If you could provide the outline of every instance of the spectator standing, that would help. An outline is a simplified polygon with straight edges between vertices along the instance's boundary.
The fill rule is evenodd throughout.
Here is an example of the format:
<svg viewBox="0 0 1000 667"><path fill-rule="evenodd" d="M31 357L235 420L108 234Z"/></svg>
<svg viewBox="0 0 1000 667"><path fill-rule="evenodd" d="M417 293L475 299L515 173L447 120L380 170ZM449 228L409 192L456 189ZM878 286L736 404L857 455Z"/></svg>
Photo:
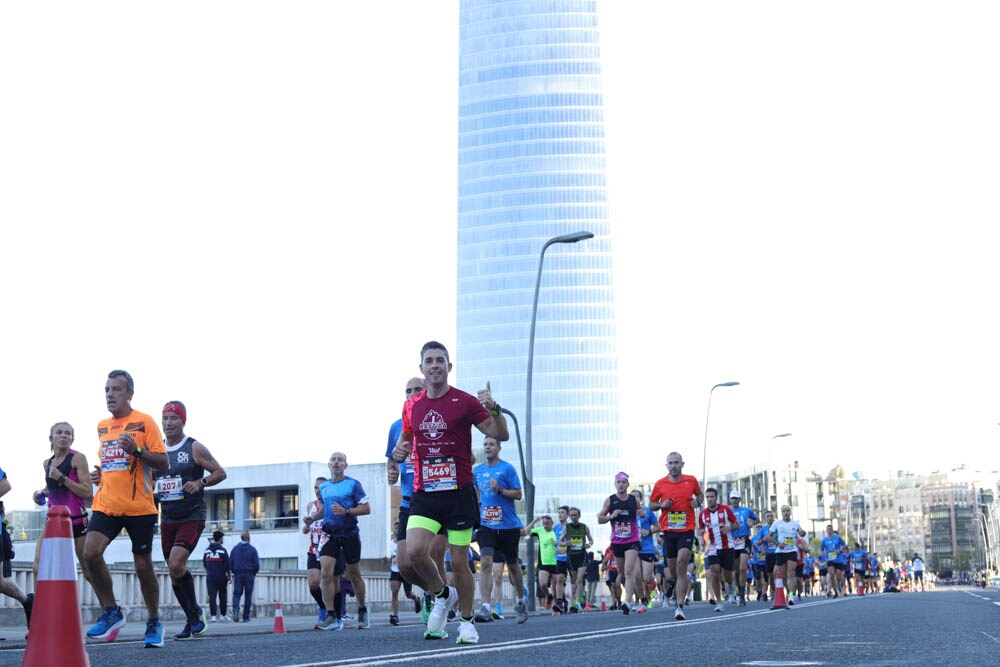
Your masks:
<svg viewBox="0 0 1000 667"><path fill-rule="evenodd" d="M222 542L225 534L220 530L215 530L203 556L203 562L206 574L206 582L210 611L210 622L226 622L230 620L227 615L228 587L232 574L229 554Z"/></svg>
<svg viewBox="0 0 1000 667"><path fill-rule="evenodd" d="M230 555L230 563L234 578L233 601L233 622L240 622L240 601L242 596L244 601L242 616L242 622L250 622L250 614L253 601L253 594L255 577L259 570L259 556L256 548L251 545L249 531L245 530L241 532L241 542L234 547Z"/></svg>

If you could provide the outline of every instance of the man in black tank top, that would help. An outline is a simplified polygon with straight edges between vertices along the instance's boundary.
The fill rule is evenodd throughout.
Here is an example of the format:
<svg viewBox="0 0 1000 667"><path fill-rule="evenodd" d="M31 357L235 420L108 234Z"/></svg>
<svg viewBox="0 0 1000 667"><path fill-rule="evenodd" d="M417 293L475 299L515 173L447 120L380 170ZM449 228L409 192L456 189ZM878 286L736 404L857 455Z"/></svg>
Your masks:
<svg viewBox="0 0 1000 667"><path fill-rule="evenodd" d="M184 629L174 637L181 640L200 636L207 630L205 612L197 605L193 579L187 568L188 558L198 543L205 525L206 511L203 488L223 482L227 474L203 444L185 435L186 407L179 401L170 401L163 408L162 422L169 465L168 469L156 475L156 494L160 502L161 516L161 543L164 557L168 565L175 595L187 619Z"/></svg>

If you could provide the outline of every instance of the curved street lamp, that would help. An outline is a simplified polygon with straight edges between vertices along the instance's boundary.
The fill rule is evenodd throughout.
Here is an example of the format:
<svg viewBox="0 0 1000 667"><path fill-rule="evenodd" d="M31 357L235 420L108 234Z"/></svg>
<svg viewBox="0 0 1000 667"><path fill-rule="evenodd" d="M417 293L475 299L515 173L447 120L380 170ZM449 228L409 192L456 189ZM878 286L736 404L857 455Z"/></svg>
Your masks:
<svg viewBox="0 0 1000 667"><path fill-rule="evenodd" d="M740 384L737 380L716 384L712 387L709 394L708 405L706 413L706 420L703 451L703 474L701 484L703 493L707 482L707 443L709 420L711 404L712 394L716 388L736 386Z"/></svg>
<svg viewBox="0 0 1000 667"><path fill-rule="evenodd" d="M529 523L534 519L535 489L532 477L533 473L532 454L532 383L534 344L540 286L545 252L551 245L575 243L595 237L593 233L586 230L550 238L542 247L540 253L534 294L530 326L526 381L525 428L525 444L524 455L526 502L527 519ZM528 582L534 582L534 554L533 541L530 535L526 545L526 554ZM529 596L528 603L530 610L534 611L534 596Z"/></svg>

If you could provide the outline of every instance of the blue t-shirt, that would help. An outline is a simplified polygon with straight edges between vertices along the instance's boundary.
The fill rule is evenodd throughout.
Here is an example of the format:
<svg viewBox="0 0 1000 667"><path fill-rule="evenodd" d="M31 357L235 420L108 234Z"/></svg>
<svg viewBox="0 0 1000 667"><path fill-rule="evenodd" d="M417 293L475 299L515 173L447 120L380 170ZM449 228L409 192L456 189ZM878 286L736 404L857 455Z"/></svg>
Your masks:
<svg viewBox="0 0 1000 667"><path fill-rule="evenodd" d="M556 561L567 562L567 551L565 546L557 546L556 553ZM563 526L557 522L553 525L553 529L556 535L556 543L559 545L563 530Z"/></svg>
<svg viewBox="0 0 1000 667"><path fill-rule="evenodd" d="M842 537L836 534L831 537L822 538L821 547L821 551L826 557L828 563L846 564L846 553L841 549L846 550L846 544Z"/></svg>
<svg viewBox="0 0 1000 667"><path fill-rule="evenodd" d="M772 542L765 542L764 540L770 532L770 526L766 525L761 525L761 526L756 536L753 537L754 546L760 545L765 554L772 554L776 553L777 545Z"/></svg>
<svg viewBox="0 0 1000 667"><path fill-rule="evenodd" d="M350 509L369 502L361 484L355 479L346 476L341 480L336 482L329 480L320 485L319 492L324 508L323 530L330 535L336 537L344 537L359 534L358 521L356 516L349 514L341 516L334 514L333 509L334 503L338 503L346 509Z"/></svg>
<svg viewBox="0 0 1000 667"><path fill-rule="evenodd" d="M398 463L401 499L400 506L403 508L410 508L410 498L413 493L413 467L409 456L403 463ZM402 431L402 419L398 419L391 426L389 432L386 453L386 459L393 459L393 453Z"/></svg>
<svg viewBox="0 0 1000 667"><path fill-rule="evenodd" d="M641 536L643 531L650 531L653 524L659 522L656 516L647 505L645 508L646 517L637 516L637 520ZM651 533L640 538L640 545L639 554L655 554L654 539Z"/></svg>
<svg viewBox="0 0 1000 667"><path fill-rule="evenodd" d="M851 551L849 555L853 564L853 568L857 571L863 571L867 569L867 552L862 549L862 550Z"/></svg>
<svg viewBox="0 0 1000 667"><path fill-rule="evenodd" d="M757 521L758 517L752 509L744 506L731 508L737 519L738 524L738 528L730 534L733 537L746 537L750 535L750 531L749 520Z"/></svg>
<svg viewBox="0 0 1000 667"><path fill-rule="evenodd" d="M475 466L473 470L473 476L480 492L481 512L481 526L496 530L521 528L523 524L516 512L514 500L506 497L492 489L491 480L496 479L500 489L522 489L521 484L516 471L513 466L505 461L498 459L497 463L492 466L485 462Z"/></svg>
<svg viewBox="0 0 1000 667"><path fill-rule="evenodd" d="M803 574L807 575L811 575L813 573L815 564L815 558L811 556L806 556L803 560Z"/></svg>

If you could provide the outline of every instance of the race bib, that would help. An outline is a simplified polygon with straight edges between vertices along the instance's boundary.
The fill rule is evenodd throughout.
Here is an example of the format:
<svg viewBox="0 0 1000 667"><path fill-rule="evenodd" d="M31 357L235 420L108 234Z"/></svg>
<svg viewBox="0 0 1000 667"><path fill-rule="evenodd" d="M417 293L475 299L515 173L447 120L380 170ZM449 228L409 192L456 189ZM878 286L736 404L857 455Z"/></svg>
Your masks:
<svg viewBox="0 0 1000 667"><path fill-rule="evenodd" d="M183 487L183 483L180 475L162 477L158 478L155 483L155 493L158 495L160 502L181 500L184 498Z"/></svg>
<svg viewBox="0 0 1000 667"><path fill-rule="evenodd" d="M489 506L483 508L482 523L488 525L496 525L502 523L503 517L502 508L498 506Z"/></svg>
<svg viewBox="0 0 1000 667"><path fill-rule="evenodd" d="M713 542L708 542L705 546L705 556L713 556L717 554L717 545Z"/></svg>
<svg viewBox="0 0 1000 667"><path fill-rule="evenodd" d="M629 522L615 522L612 524L613 528L613 534L615 538L624 539L632 538L632 524Z"/></svg>
<svg viewBox="0 0 1000 667"><path fill-rule="evenodd" d="M110 472L127 470L130 468L131 458L129 454L122 449L117 440L103 442L101 448L101 466L102 472Z"/></svg>
<svg viewBox="0 0 1000 667"><path fill-rule="evenodd" d="M784 546L789 547L794 546L794 537L784 537L783 542Z"/></svg>
<svg viewBox="0 0 1000 667"><path fill-rule="evenodd" d="M457 489L457 467L453 457L440 457L428 460L422 467L422 477L423 487L426 492L433 492Z"/></svg>
<svg viewBox="0 0 1000 667"><path fill-rule="evenodd" d="M741 550L745 548L745 537L735 537L731 539L733 543L733 548L737 550Z"/></svg>
<svg viewBox="0 0 1000 667"><path fill-rule="evenodd" d="M576 551L582 550L584 541L583 537L574 537L570 539L570 546L571 550Z"/></svg>
<svg viewBox="0 0 1000 667"><path fill-rule="evenodd" d="M687 516L685 512L668 512L668 530L685 530L687 526Z"/></svg>

